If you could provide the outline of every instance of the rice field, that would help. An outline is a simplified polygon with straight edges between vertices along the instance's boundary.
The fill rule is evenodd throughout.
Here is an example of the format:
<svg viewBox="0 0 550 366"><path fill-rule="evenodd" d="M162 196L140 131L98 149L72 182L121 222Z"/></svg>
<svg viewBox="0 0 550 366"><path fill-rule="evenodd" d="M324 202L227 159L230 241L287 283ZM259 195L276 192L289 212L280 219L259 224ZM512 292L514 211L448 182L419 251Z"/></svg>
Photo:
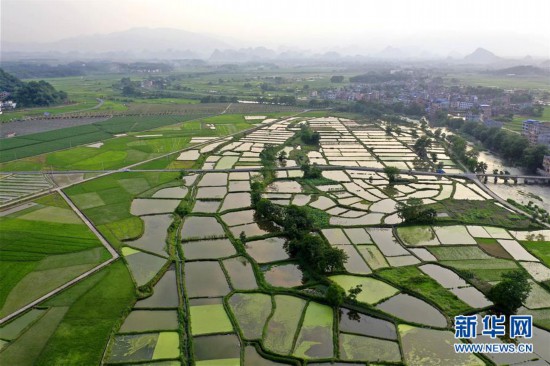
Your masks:
<svg viewBox="0 0 550 366"><path fill-rule="evenodd" d="M403 225L397 214L396 203L418 197L424 204L439 208L451 202L460 202L468 208L480 203L503 211L465 179L402 174L403 180L389 187L386 174L359 170L353 168L395 166L405 169L418 169L418 159L412 148L415 139L408 133L387 135L382 124L335 117L293 117L274 120L263 114L237 117L232 115L177 124L125 137L134 149L153 155L152 141L200 129L208 132L188 137L185 144L207 144L179 155L177 163L199 164L203 171L189 176L176 173L117 173L79 184L65 190L71 199L123 256L116 264L125 271L125 283L131 294L121 300L116 325L111 322L97 343L105 346L104 364L156 364L179 365L189 361L197 365L356 364L483 364L480 357L455 354L451 347L453 315L483 312L492 305L486 298L487 291L506 272L522 267L531 275L534 289L524 305L535 314L536 324L549 324L550 294L541 282L550 280L544 247L523 230L511 230L484 222L449 221L442 217L433 225ZM313 180L301 178L301 171L280 171L260 194L278 206L299 205L314 217L316 228L313 233L334 248L342 249L348 258L341 272L316 275L289 255L282 228L258 216L252 206L252 183L262 178L254 172L220 172L221 169L261 166L260 153L266 145L275 145L287 152L286 166L297 166L296 156L306 156L311 163L346 166L338 170L324 171L321 178ZM68 342L54 326L66 316L59 310L58 319L48 314L57 307L73 305L60 294L49 306L34 309L0 331L0 358L14 355L13 345L26 343L24 330L42 325L61 342ZM18 220L20 226L33 221L47 222L47 232L58 225L77 225L74 217L53 203L37 202L33 205L0 217L0 222ZM12 263L5 271L8 282L16 284L31 272L56 270L64 260L75 264L98 255L94 246L59 259L35 258L36 253L18 254L29 258L16 271ZM299 124L305 121L322 136L318 147L303 146L294 139ZM341 306L326 301L329 286L341 288L347 297L357 289L356 298L348 297ZM244 128L253 123L259 128L248 134L210 143L210 138ZM458 169L440 145L431 148L445 164L445 170ZM88 164L75 158L71 165ZM35 350L25 357L38 357Z"/></svg>

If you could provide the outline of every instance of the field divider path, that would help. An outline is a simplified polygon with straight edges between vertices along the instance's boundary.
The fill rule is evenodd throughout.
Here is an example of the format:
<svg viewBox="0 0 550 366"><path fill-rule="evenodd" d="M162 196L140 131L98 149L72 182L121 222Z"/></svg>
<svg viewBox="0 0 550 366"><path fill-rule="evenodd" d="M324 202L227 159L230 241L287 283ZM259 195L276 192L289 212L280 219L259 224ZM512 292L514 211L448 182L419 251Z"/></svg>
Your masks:
<svg viewBox="0 0 550 366"><path fill-rule="evenodd" d="M471 177L470 179L481 189L495 200L505 207L515 212L523 214L528 217L530 217L530 214L511 204L501 197L495 193L479 180L479 179ZM549 228L550 228L550 224L540 221L538 222Z"/></svg>
<svg viewBox="0 0 550 366"><path fill-rule="evenodd" d="M93 225L84 214L83 215L66 194L59 188L54 189L59 193L75 213L86 225L94 234L111 255L111 258L95 267L81 274L75 278L56 288L44 295L3 318L0 319L0 326L44 301L82 280L97 272L108 265L120 258L119 254Z"/></svg>
<svg viewBox="0 0 550 366"><path fill-rule="evenodd" d="M44 301L45 301L84 279L97 272L103 268L109 265L114 261L118 260L118 255L116 258L114 257L83 273L78 276L44 295L10 314L0 319L0 325L2 325Z"/></svg>
<svg viewBox="0 0 550 366"><path fill-rule="evenodd" d="M109 252L114 259L117 259L120 255L109 243L103 236L95 227L91 222L74 204L70 199L61 189L60 187L55 190L61 195L71 208L80 218L92 232L93 232L103 245Z"/></svg>
<svg viewBox="0 0 550 366"><path fill-rule="evenodd" d="M63 189L89 180L96 179L100 177L119 172L129 171L129 168L136 166L164 157L179 153L183 151L207 145L215 141L219 141L240 133L249 133L267 125L271 125L277 121L253 127L247 130L241 131L186 148L128 166L117 170L109 171L104 171L100 175L69 184L64 186L46 190L25 198L16 202L11 202L5 207L16 205L22 201L25 201L32 197L38 197L55 191L59 193L71 208L83 221L96 236L112 256L110 259L85 272L28 304L0 319L0 325L6 323L35 306L77 283L104 268L120 258L120 254L115 250L103 236L93 225L87 217L83 214L63 191ZM53 172L36 171L38 172L26 172L30 174L53 174ZM292 116L296 116L309 110L305 110ZM11 174L8 172L1 172L5 174ZM63 171L64 175L69 172Z"/></svg>
<svg viewBox="0 0 550 366"><path fill-rule="evenodd" d="M266 126L276 123L279 119L276 121L264 124L223 136L201 143L190 146L155 157L138 162L121 168L110 170L71 170L57 171L51 170L29 171L0 171L0 174L25 174L29 175L38 174L60 174L83 173L99 173L99 175L58 187L60 189L64 189L74 185L95 179L111 174L129 171L139 172L139 170L129 170L133 167L137 166L159 159L180 153L189 150L200 148L212 143L219 142L239 134L246 134ZM17 205L21 203L53 192L52 188L36 192L31 195L25 196L15 200L10 201L4 204L0 204L0 209ZM287 117L290 118L311 111L307 109ZM183 122L184 123L204 119L204 117L194 119ZM166 169L164 170L142 170L151 172L160 171L172 171ZM187 171L184 169L175 169L173 171Z"/></svg>

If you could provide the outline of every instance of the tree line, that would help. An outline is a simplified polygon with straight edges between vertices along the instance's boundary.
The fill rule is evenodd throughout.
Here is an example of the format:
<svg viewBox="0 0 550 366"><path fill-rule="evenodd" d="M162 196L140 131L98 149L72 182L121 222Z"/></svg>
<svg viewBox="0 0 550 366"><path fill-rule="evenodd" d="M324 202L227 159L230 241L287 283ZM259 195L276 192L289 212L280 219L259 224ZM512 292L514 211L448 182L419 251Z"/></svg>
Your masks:
<svg viewBox="0 0 550 366"><path fill-rule="evenodd" d="M513 132L507 130L494 127L488 127L483 124L474 122L469 122L456 118L446 118L439 121L438 125L444 125L455 131L471 136L481 143L483 147L495 152L507 161L523 168L530 173L536 173L537 169L542 167L544 156L550 154L550 149L543 145L532 145L525 137ZM466 150L466 142L458 136L453 137L447 136L447 139L452 143L454 151L459 153Z"/></svg>

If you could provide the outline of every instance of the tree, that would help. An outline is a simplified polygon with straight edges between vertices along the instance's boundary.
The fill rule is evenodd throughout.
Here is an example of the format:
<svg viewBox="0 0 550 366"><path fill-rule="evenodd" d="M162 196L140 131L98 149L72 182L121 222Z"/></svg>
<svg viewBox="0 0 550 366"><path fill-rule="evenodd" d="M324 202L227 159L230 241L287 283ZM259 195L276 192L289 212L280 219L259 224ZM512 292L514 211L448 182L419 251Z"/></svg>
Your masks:
<svg viewBox="0 0 550 366"><path fill-rule="evenodd" d="M305 123L301 125L300 130L300 137L302 141L306 144L311 145L319 145L320 137L320 136L319 132L314 131Z"/></svg>
<svg viewBox="0 0 550 366"><path fill-rule="evenodd" d="M421 136L423 137L418 138L413 146L413 150L422 158L427 158L427 151L432 145L432 139L426 136Z"/></svg>
<svg viewBox="0 0 550 366"><path fill-rule="evenodd" d="M433 152L431 153L430 154L432 162L435 162L433 163L437 162L437 153Z"/></svg>
<svg viewBox="0 0 550 366"><path fill-rule="evenodd" d="M542 163L545 155L550 154L550 149L543 145L533 145L535 146L530 146L525 149L522 156L523 156L522 162L524 167L530 172L535 173L537 169L542 167Z"/></svg>
<svg viewBox="0 0 550 366"><path fill-rule="evenodd" d="M342 83L344 80L344 76L339 75L335 75L331 77L330 81L333 83Z"/></svg>
<svg viewBox="0 0 550 366"><path fill-rule="evenodd" d="M387 176L390 183L391 184L393 184L397 179L400 171L397 167L391 166L386 166L383 170L384 172Z"/></svg>
<svg viewBox="0 0 550 366"><path fill-rule="evenodd" d="M242 230L239 236L239 240L242 241L240 242L244 244L246 242L247 236L246 238L246 233L243 231Z"/></svg>
<svg viewBox="0 0 550 366"><path fill-rule="evenodd" d="M486 170L487 172L488 167L487 163L480 161L479 161L476 166L475 171L476 173L480 173L485 174Z"/></svg>
<svg viewBox="0 0 550 366"><path fill-rule="evenodd" d="M175 210L175 212L178 216L183 217L189 214L189 209L187 205L179 205Z"/></svg>
<svg viewBox="0 0 550 366"><path fill-rule="evenodd" d="M502 281L491 288L488 294L488 299L492 301L499 310L508 315L515 313L520 306L526 301L531 289L531 285L528 280L528 275L523 270L516 270L502 274Z"/></svg>
<svg viewBox="0 0 550 366"><path fill-rule="evenodd" d="M347 260L347 254L341 249L333 247L319 236L314 236L310 234L306 234L302 236L289 241L285 245L291 257L295 258L315 272L321 274L329 272L344 270L344 264Z"/></svg>
<svg viewBox="0 0 550 366"><path fill-rule="evenodd" d="M327 290L326 295L326 301L334 307L340 307L344 301L346 297L346 294L343 288L342 288L338 285L334 283L331 283Z"/></svg>
<svg viewBox="0 0 550 366"><path fill-rule="evenodd" d="M322 171L320 167L315 163L311 165L307 162L306 162L301 165L301 169L303 173L303 178L306 179L317 179L322 177Z"/></svg>
<svg viewBox="0 0 550 366"><path fill-rule="evenodd" d="M357 301L357 297L362 291L362 284L359 284L354 287L350 288L348 292L348 296L347 296L350 301L355 302Z"/></svg>
<svg viewBox="0 0 550 366"><path fill-rule="evenodd" d="M281 150L278 156L278 159L281 163L284 159L285 161L287 157L287 155L286 151L282 150L282 152Z"/></svg>
<svg viewBox="0 0 550 366"><path fill-rule="evenodd" d="M432 223L435 219L437 212L432 208L426 208L423 204L422 200L418 198L409 198L406 202L400 201L396 204L396 207L398 215L401 219L408 223Z"/></svg>

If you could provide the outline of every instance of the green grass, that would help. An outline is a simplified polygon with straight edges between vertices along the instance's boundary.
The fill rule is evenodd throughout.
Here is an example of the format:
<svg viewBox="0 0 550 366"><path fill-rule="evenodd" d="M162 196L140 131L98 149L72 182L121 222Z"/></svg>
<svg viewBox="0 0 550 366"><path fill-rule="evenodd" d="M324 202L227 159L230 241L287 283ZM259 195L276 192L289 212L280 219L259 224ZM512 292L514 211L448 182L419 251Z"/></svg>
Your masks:
<svg viewBox="0 0 550 366"><path fill-rule="evenodd" d="M532 241L521 241L520 243L530 252L535 256L541 260L545 265L550 267L550 242Z"/></svg>
<svg viewBox="0 0 550 366"><path fill-rule="evenodd" d="M456 74L449 74L445 79L457 78L462 84L474 86L478 86L497 87L505 89L541 89L550 90L548 83L542 78L538 77L516 76L494 75L489 75L472 72Z"/></svg>
<svg viewBox="0 0 550 366"><path fill-rule="evenodd" d="M33 221L50 222L60 223L65 224L82 224L81 220L71 209L67 208L61 208L53 206L46 206L46 207L37 209L30 212L26 214L18 216L19 219L29 220Z"/></svg>
<svg viewBox="0 0 550 366"><path fill-rule="evenodd" d="M0 364L5 365L16 365L21 366L32 365L36 365L35 361L39 356L65 315L68 309L65 307L57 307L50 310L27 331L0 353ZM67 349L64 349L65 353L67 353Z"/></svg>
<svg viewBox="0 0 550 366"><path fill-rule="evenodd" d="M427 226L408 226L404 227L398 227L397 232L398 236L402 239L405 244L415 246L420 246L424 245L437 244L438 242L437 238L431 227Z"/></svg>
<svg viewBox="0 0 550 366"><path fill-rule="evenodd" d="M132 304L135 298L133 283L127 270L122 261L118 261L49 301L50 304L62 303L70 306L67 313L49 340L47 346L36 361L36 365L64 364L69 365L85 365L100 364L103 355L103 351L109 339L113 327L120 323L123 315Z"/></svg>
<svg viewBox="0 0 550 366"><path fill-rule="evenodd" d="M245 293L237 293L232 295L228 302L234 317L245 339L261 339L264 326L272 310L272 297L266 294L258 293L247 294Z"/></svg>
<svg viewBox="0 0 550 366"><path fill-rule="evenodd" d="M114 246L120 246L120 241L135 238L141 235L143 230L143 224L141 220L130 213L131 202L136 196L155 187L174 181L178 178L178 173L139 173L125 172L106 176L71 187L65 191L71 198L75 197L75 203L109 240Z"/></svg>
<svg viewBox="0 0 550 366"><path fill-rule="evenodd" d="M49 291L61 285L94 266L106 260L110 257L97 238L69 207L60 195L54 194L34 200L41 205L0 218L0 256L1 260L0 273L3 284L0 290L0 314L5 315L28 303Z"/></svg>
<svg viewBox="0 0 550 366"><path fill-rule="evenodd" d="M2 260L0 263L0 278L2 278L2 286L0 286L0 308L4 305L6 299L13 288L27 275L31 273L34 269L38 262L7 261Z"/></svg>
<svg viewBox="0 0 550 366"><path fill-rule="evenodd" d="M330 219L330 215L324 211L311 207L307 206L303 206L302 208L308 215L312 220L313 222L313 226L317 228L325 228L329 226Z"/></svg>
<svg viewBox="0 0 550 366"><path fill-rule="evenodd" d="M388 281L409 291L417 294L429 300L434 303L449 316L460 315L472 309L469 306L452 293L443 287L434 280L420 271L417 267L411 266L381 270L376 274Z"/></svg>
<svg viewBox="0 0 550 366"><path fill-rule="evenodd" d="M16 284L8 295L0 312L0 316L5 316L15 311L34 300L46 294L50 291L68 282L74 278L97 265L93 263L91 264L69 265L56 268L41 270L35 270L27 275Z"/></svg>
<svg viewBox="0 0 550 366"><path fill-rule="evenodd" d="M477 201L448 199L427 206L436 209L437 212L447 213L450 217L442 218L436 220L441 223L460 223L476 225L498 226L507 228L526 229L532 224L527 217L514 213L512 213L505 209L496 205L493 201L489 200Z"/></svg>
<svg viewBox="0 0 550 366"><path fill-rule="evenodd" d="M385 282L370 277L366 277L346 275L338 275L329 277L330 280L335 282L349 294L349 290L356 287L358 285L362 285L362 290L357 297L358 301L373 305L398 293L399 290Z"/></svg>
<svg viewBox="0 0 550 366"><path fill-rule="evenodd" d="M293 344L294 337L299 324L306 301L300 298L286 295L276 295L274 298L276 306L272 316L269 320L264 333L263 343L266 349L270 350L277 353L287 354L291 352Z"/></svg>
<svg viewBox="0 0 550 366"><path fill-rule="evenodd" d="M110 139L109 143L99 149L83 147L70 150L59 157L55 155L46 157L46 165L60 169L64 169L63 158L68 159L74 163L97 156L109 150L122 151L127 149L126 144L138 139L131 137L112 139L114 134L144 131L189 120L197 116L190 115L185 117L179 116L149 116L115 117L108 120L87 125L71 127L45 132L16 137L0 141L0 162L6 162L16 159L20 159L64 149L72 148L77 146ZM176 149L185 146L177 145L174 139L186 136L173 136L162 144L172 146ZM158 144L153 143L149 151L159 153L173 151L159 148ZM98 158L108 161L112 156ZM89 163L84 162L81 168L86 168ZM144 143L149 145L149 140ZM12 166L8 164L6 169ZM101 168L100 164L97 169Z"/></svg>
<svg viewBox="0 0 550 366"><path fill-rule="evenodd" d="M464 271L472 273L478 278L484 281L497 281L501 280L501 274L512 271L518 268L518 266L513 260L499 259L490 259L488 260L479 260L445 261L439 262L442 264L456 269L460 271Z"/></svg>
<svg viewBox="0 0 550 366"><path fill-rule="evenodd" d="M105 121L83 126L78 126L3 140L0 143L0 170L10 171L25 170L93 170L116 169L165 154L180 150L187 147L192 137L208 137L223 136L252 127L244 119L243 115L223 115L189 122L198 115L176 116L118 116ZM91 148L83 145L103 140L104 145L98 148ZM207 123L216 124L216 129L212 130L206 127ZM129 133L128 136L113 138L114 134ZM170 156L168 166L177 157ZM143 135L160 135L149 137L138 137Z"/></svg>
<svg viewBox="0 0 550 366"><path fill-rule="evenodd" d="M154 351L152 359L163 359L176 358L180 355L179 348L179 336L177 332L160 332Z"/></svg>
<svg viewBox="0 0 550 366"><path fill-rule="evenodd" d="M190 308L191 327L193 335L197 335L217 333L225 333L232 332L233 328L228 316L222 304L212 304L208 305L192 306Z"/></svg>
<svg viewBox="0 0 550 366"><path fill-rule="evenodd" d="M440 246L436 247L431 247L427 249L439 260L457 260L480 259L488 259L492 258L489 256L479 248L476 246Z"/></svg>
<svg viewBox="0 0 550 366"><path fill-rule="evenodd" d="M38 222L7 217L2 217L0 220L0 236L1 240L0 249L0 253L3 260L39 260L48 255L79 251L95 247L101 245L98 239L83 223L79 224L70 224L51 222Z"/></svg>

